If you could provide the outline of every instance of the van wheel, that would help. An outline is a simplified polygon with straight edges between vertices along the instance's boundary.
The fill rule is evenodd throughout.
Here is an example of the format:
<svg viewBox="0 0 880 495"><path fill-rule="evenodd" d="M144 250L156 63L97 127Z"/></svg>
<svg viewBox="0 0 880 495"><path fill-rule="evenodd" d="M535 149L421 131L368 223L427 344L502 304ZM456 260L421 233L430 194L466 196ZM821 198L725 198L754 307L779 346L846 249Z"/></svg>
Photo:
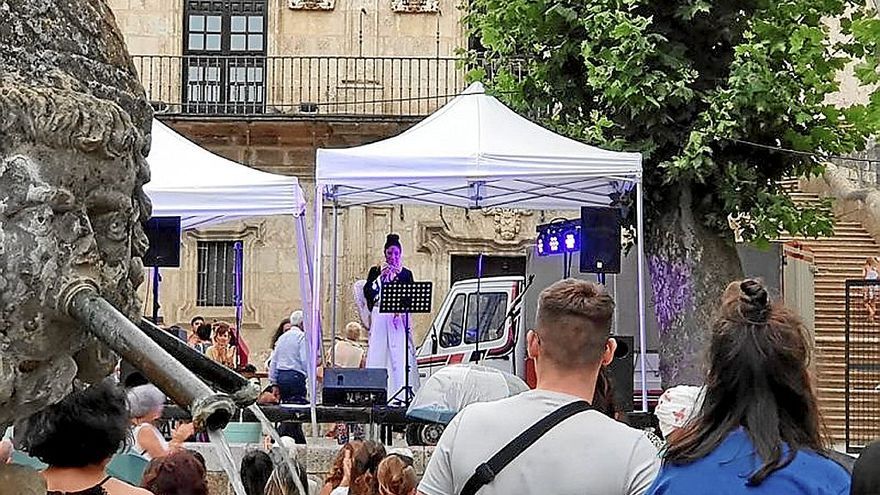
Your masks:
<svg viewBox="0 0 880 495"><path fill-rule="evenodd" d="M406 439L409 446L435 446L439 440L445 428L443 424L409 424L406 428Z"/></svg>

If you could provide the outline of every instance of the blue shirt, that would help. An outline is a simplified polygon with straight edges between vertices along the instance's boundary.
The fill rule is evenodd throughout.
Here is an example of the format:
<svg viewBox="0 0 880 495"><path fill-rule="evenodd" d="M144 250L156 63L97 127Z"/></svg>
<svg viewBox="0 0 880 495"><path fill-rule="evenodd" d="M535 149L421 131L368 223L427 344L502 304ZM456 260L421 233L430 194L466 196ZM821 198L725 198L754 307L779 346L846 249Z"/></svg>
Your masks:
<svg viewBox="0 0 880 495"><path fill-rule="evenodd" d="M648 491L648 495L695 495L699 494L728 495L748 494L753 495L849 495L851 480L848 472L835 462L812 451L800 450L790 464L772 473L757 487L746 486L749 476L761 466L762 462L755 452L751 440L743 429L739 428L730 433L715 450L705 457L689 464L681 465L664 464L654 482Z"/></svg>
<svg viewBox="0 0 880 495"><path fill-rule="evenodd" d="M270 383L277 383L278 372L284 370L295 370L307 376L310 374L309 370L307 354L307 344L304 332L296 327L293 327L282 335L278 340L269 367L269 377Z"/></svg>

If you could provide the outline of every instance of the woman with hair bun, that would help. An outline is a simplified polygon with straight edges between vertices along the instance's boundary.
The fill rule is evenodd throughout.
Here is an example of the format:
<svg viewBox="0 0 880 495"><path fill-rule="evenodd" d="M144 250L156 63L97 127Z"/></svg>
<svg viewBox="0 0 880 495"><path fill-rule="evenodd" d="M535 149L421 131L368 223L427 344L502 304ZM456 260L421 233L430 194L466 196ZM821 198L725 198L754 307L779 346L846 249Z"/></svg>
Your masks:
<svg viewBox="0 0 880 495"><path fill-rule="evenodd" d="M709 368L703 401L695 417L672 437L665 453L663 467L648 493L658 495L704 493L723 494L848 494L850 487L850 476L844 468L826 456L826 444L816 398L808 369L811 348L801 319L790 310L777 303L771 303L767 291L760 281L750 279L730 284L724 293L720 308L712 324L709 351Z"/></svg>
<svg viewBox="0 0 880 495"><path fill-rule="evenodd" d="M406 313L379 313L382 286L391 283L410 283L414 281L412 272L402 265L402 249L399 236L395 234L388 234L384 248L384 261L370 269L364 289L368 307L371 312L371 322L366 363L366 368L384 368L388 370L388 381L387 392L390 399L404 387L406 372L405 352L409 352L410 375L409 384L414 391L418 386L419 381L415 353L415 347L412 340L410 315Z"/></svg>

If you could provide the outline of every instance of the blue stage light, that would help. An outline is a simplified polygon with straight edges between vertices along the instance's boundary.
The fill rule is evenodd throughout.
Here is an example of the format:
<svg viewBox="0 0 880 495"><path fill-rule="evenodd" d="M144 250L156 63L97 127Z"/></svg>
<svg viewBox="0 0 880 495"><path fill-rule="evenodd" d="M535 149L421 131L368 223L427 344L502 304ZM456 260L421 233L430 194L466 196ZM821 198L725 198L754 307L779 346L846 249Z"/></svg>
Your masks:
<svg viewBox="0 0 880 495"><path fill-rule="evenodd" d="M537 256L548 256L575 252L580 249L580 219L556 221L551 223L542 225L537 227L536 249Z"/></svg>

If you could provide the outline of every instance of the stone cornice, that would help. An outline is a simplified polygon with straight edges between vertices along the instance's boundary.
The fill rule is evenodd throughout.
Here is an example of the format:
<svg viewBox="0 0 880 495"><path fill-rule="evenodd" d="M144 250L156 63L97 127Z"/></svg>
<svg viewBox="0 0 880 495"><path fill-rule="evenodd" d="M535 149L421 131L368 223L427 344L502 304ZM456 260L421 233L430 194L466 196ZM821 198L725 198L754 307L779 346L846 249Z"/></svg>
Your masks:
<svg viewBox="0 0 880 495"><path fill-rule="evenodd" d="M496 239L475 238L457 235L448 231L443 224L439 223L423 223L418 226L417 247L418 252L430 254L446 254L451 252L460 253L475 253L486 252L496 254L523 254L531 247L534 241L530 238L510 241L500 241Z"/></svg>
<svg viewBox="0 0 880 495"><path fill-rule="evenodd" d="M329 11L334 9L335 5L335 0L289 0L288 5L291 10L306 10Z"/></svg>
<svg viewBox="0 0 880 495"><path fill-rule="evenodd" d="M393 12L400 13L439 13L439 0L392 0L391 5Z"/></svg>

